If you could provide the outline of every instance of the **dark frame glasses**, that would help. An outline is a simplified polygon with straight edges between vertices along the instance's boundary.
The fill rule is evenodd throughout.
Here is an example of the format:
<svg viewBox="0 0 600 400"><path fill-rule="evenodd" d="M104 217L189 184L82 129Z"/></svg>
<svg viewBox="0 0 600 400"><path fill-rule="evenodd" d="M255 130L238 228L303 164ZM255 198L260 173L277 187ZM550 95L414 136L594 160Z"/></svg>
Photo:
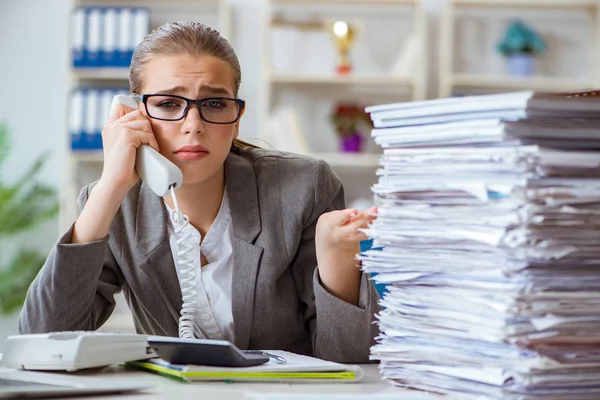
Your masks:
<svg viewBox="0 0 600 400"><path fill-rule="evenodd" d="M166 121L178 121L185 118L192 104L195 104L199 111L200 116L203 121L214 124L231 124L238 121L245 106L245 101L239 98L217 97L212 97L195 100L189 99L181 96L168 94L143 94L140 96L134 96L144 104L148 116L154 119ZM150 111L147 103L149 99L155 97L163 97L180 99L186 102L185 108L179 118L162 118L153 116ZM237 112L235 117L232 121L224 122L220 121L220 122L207 119L204 114L202 105L207 102L214 101L220 101L218 100L232 101L236 103L237 107Z"/></svg>

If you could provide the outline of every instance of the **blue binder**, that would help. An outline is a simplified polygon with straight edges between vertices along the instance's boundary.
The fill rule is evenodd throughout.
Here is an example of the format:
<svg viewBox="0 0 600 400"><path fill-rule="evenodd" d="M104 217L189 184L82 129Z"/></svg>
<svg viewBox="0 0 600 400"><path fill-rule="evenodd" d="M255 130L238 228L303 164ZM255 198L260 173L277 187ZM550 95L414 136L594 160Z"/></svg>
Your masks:
<svg viewBox="0 0 600 400"><path fill-rule="evenodd" d="M360 251L361 253L365 252L369 250L381 250L381 248L377 247L378 248L373 248L373 239L368 239L360 242ZM387 289L387 287L390 285L386 284L379 284L374 281L374 284L377 291L381 299L385 293ZM371 277L373 277L377 275L377 273L371 273Z"/></svg>
<svg viewBox="0 0 600 400"><path fill-rule="evenodd" d="M78 7L73 10L72 19L72 43L71 47L73 68L121 67L125 68L129 67L135 47L139 44L150 29L150 14L149 9L140 7L95 7Z"/></svg>
<svg viewBox="0 0 600 400"><path fill-rule="evenodd" d="M85 51L86 31L85 29L87 16L84 8L78 7L73 11L72 18L72 28L73 34L71 48L73 66L77 68L86 66L85 64L86 56Z"/></svg>
<svg viewBox="0 0 600 400"><path fill-rule="evenodd" d="M87 16L86 23L86 39L85 43L86 53L86 60L85 62L87 67L98 67L102 66L101 48L102 46L102 31L103 9L96 7L86 9Z"/></svg>
<svg viewBox="0 0 600 400"><path fill-rule="evenodd" d="M119 9L111 7L104 9L102 28L102 49L101 53L102 61L102 66L107 67L114 67L118 66L119 54L117 46L119 34Z"/></svg>
<svg viewBox="0 0 600 400"><path fill-rule="evenodd" d="M84 139L85 135L84 126L84 121L86 110L86 102L87 90L76 89L71 93L70 112L70 125L71 147L72 150L81 150L85 148L84 146L85 142Z"/></svg>

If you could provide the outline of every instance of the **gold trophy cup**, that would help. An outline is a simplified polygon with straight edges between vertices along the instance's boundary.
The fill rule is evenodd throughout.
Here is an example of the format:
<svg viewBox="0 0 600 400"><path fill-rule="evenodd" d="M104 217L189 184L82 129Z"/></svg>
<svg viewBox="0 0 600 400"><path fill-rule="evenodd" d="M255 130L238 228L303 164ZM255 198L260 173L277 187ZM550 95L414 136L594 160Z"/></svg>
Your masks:
<svg viewBox="0 0 600 400"><path fill-rule="evenodd" d="M349 52L355 38L355 33L353 28L348 25L345 21L336 21L331 28L331 33L334 39L335 44L338 50L338 57L336 71L339 74L347 74L352 71L352 67L349 56Z"/></svg>

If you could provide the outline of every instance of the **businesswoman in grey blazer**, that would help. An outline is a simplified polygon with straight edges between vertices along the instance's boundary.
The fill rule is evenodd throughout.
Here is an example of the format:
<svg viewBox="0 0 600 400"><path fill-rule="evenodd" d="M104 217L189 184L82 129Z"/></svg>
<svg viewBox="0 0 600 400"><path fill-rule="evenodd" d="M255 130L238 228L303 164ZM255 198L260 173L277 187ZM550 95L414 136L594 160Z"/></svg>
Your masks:
<svg viewBox="0 0 600 400"><path fill-rule="evenodd" d="M237 96L241 80L240 64L230 44L214 30L200 23L168 23L147 36L136 49L130 68L130 92L140 95L139 110L117 106L103 131L104 165L100 180L82 189L79 199L81 214L69 230L60 238L29 290L19 321L20 333L97 329L108 319L114 308L114 295L122 290L131 309L138 334L179 336L182 305L193 307L186 309L194 337L230 340L242 349L281 349L335 361L355 363L367 362L377 329L373 317L379 310L376 289L358 267L355 257L364 234L358 231L372 220L375 210L358 211L345 208L342 184L326 163L303 156L255 148L237 139L239 125L245 104ZM183 183L176 193L179 206L190 221L184 229L175 229L169 217L175 206L172 196L159 197L137 176L134 168L136 148L144 143L153 147L183 170ZM180 253L187 242L189 259L185 266ZM185 275L186 266L194 267L193 275Z"/></svg>

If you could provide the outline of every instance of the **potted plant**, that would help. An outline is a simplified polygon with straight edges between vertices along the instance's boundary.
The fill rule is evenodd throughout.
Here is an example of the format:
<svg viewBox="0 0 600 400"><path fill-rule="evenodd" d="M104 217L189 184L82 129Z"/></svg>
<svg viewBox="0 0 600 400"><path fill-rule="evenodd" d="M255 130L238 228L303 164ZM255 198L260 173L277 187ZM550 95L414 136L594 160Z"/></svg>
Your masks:
<svg viewBox="0 0 600 400"><path fill-rule="evenodd" d="M0 181L0 243L7 242L2 237L8 238L28 232L40 224L54 217L58 211L58 203L56 196L55 189L47 185L37 182L35 178L45 163L48 154L44 153L35 160L32 166L12 183ZM20 309L24 301L28 287L44 263L46 255L28 246L15 249L12 257L5 257L9 262L0 264L0 314L10 314ZM6 124L0 123L0 172L9 152L9 133ZM8 250L0 247L0 253L6 255ZM0 176L5 177L9 175L3 172Z"/></svg>
<svg viewBox="0 0 600 400"><path fill-rule="evenodd" d="M504 38L498 45L498 49L503 55L507 57L508 68L511 75L518 76L529 76L533 75L535 57L546 51L546 45L540 36L533 30L527 26L524 22L518 20L512 22L507 28Z"/></svg>
<svg viewBox="0 0 600 400"><path fill-rule="evenodd" d="M364 111L364 107L354 104L349 104L343 103L336 106L335 111L331 114L331 119L337 134L340 139L340 150L344 152L359 152L362 150L364 141L364 130L369 130L373 128L372 122L369 115Z"/></svg>

